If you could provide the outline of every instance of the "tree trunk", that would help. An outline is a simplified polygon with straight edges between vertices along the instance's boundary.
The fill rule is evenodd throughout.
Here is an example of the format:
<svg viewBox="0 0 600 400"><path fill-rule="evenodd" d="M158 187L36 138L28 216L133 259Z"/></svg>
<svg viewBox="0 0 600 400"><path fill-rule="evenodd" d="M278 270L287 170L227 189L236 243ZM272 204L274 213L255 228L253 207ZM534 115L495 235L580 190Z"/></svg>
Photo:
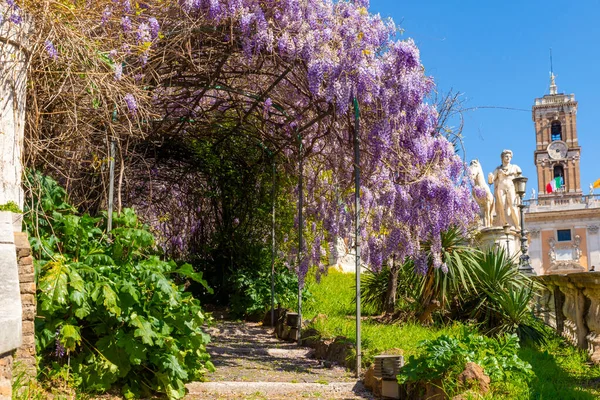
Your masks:
<svg viewBox="0 0 600 400"><path fill-rule="evenodd" d="M393 256L390 265L390 274L388 282L386 294L383 307L385 313L393 313L395 310L396 301L397 293L397 286L398 282L399 268L395 262L395 256Z"/></svg>

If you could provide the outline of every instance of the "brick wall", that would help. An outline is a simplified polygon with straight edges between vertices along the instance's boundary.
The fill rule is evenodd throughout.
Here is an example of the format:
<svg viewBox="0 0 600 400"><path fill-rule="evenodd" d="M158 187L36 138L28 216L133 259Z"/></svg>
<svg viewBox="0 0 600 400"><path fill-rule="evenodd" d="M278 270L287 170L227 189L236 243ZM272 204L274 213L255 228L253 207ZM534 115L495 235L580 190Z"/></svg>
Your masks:
<svg viewBox="0 0 600 400"><path fill-rule="evenodd" d="M35 379L37 371L36 366L36 358L34 321L36 314L36 288L33 261L27 233L23 232L15 232L15 245L17 253L22 309L23 322L22 323L22 346L16 350L15 357L15 361L19 366L19 370L25 372L27 378Z"/></svg>
<svg viewBox="0 0 600 400"><path fill-rule="evenodd" d="M12 353L8 353L4 354L0 354L0 400L11 400L12 396L11 382L12 376L12 371L13 357Z"/></svg>

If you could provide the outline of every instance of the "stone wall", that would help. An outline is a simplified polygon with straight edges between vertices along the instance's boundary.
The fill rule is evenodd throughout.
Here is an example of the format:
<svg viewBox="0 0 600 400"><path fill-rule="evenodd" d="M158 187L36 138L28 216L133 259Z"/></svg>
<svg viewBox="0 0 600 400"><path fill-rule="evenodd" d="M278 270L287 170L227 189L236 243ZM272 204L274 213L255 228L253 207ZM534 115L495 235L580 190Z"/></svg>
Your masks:
<svg viewBox="0 0 600 400"><path fill-rule="evenodd" d="M564 275L549 275L535 277L544 287L537 299L535 312L537 316L556 329L557 333L568 339L573 345L587 350L593 363L600 363L600 272L586 272Z"/></svg>
<svg viewBox="0 0 600 400"><path fill-rule="evenodd" d="M8 353L4 354L0 354L0 400L11 400L12 396L12 390L11 386L12 374L13 356L12 353Z"/></svg>
<svg viewBox="0 0 600 400"><path fill-rule="evenodd" d="M36 313L36 288L33 261L27 233L21 232L15 232L15 242L19 271L19 276L22 310L22 345L17 350L15 356L15 361L19 363L20 370L24 372L28 378L35 378L37 372L36 367L35 330L34 325Z"/></svg>

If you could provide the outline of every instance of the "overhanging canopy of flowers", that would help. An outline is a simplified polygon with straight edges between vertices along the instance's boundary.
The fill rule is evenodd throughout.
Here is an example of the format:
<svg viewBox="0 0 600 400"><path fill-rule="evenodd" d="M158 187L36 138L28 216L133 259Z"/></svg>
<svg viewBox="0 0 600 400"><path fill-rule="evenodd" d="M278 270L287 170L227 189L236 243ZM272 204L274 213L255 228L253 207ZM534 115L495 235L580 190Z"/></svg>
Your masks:
<svg viewBox="0 0 600 400"><path fill-rule="evenodd" d="M182 0L178 2L114 0L84 1L58 1L25 1L21 7L34 18L37 41L32 45L30 113L28 137L33 163L52 153L64 158L68 152L77 153L82 162L90 158L90 149L102 149L109 135L122 143L144 137L179 138L229 134L254 137L274 152L290 173L296 173L300 157L305 165L307 232L311 240L298 269L302 278L311 264L320 264L323 250L340 237L351 237L353 209L353 124L352 97L357 97L361 113L361 160L362 254L364 262L378 268L390 255L419 257L420 242L431 239L433 254L440 252L439 233L452 225L467 226L475 215L475 206L463 174L464 166L450 143L436 131L437 113L424 99L433 87L433 80L426 76L413 40L398 40L395 23L368 12L368 1L286 0ZM421 272L426 268L425 261L415 263ZM434 268L442 265L439 257L433 257Z"/></svg>

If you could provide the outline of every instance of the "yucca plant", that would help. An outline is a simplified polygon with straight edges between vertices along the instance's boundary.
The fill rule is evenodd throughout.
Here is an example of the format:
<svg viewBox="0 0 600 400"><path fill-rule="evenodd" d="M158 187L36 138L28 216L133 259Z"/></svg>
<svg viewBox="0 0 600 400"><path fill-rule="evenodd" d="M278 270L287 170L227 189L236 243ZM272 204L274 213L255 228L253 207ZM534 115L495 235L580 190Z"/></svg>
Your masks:
<svg viewBox="0 0 600 400"><path fill-rule="evenodd" d="M477 291L473 274L480 251L468 245L468 240L459 228L453 227L441 233L442 249L442 260L447 268L447 272L439 268L429 268L425 276L420 290L419 301L421 309L418 315L419 322L430 323L432 313L437 309L446 308L452 299L466 295ZM429 262L432 263L431 246L429 242L423 243L423 249L429 253Z"/></svg>
<svg viewBox="0 0 600 400"><path fill-rule="evenodd" d="M520 273L515 263L502 248L491 248L479 254L471 274L476 281L477 291L470 293L469 298L462 304L463 316L479 321L482 332L495 336L507 333L515 333L523 341L544 342L544 335L541 325L533 316L530 305L536 287L534 282L528 277Z"/></svg>
<svg viewBox="0 0 600 400"><path fill-rule="evenodd" d="M430 268L425 276L415 274L413 261L409 259L399 262L391 258L381 271L370 271L362 277L361 290L361 301L378 311L393 312L396 305L400 302L411 305L412 309L417 312L418 318L421 322L430 322L432 313L437 309L447 307L451 300L464 294L475 291L475 282L472 277L472 270L477 258L478 250L468 245L468 241L459 228L453 227L441 234L442 248L442 260L447 267L447 271L437 268ZM423 250L431 253L431 243L423 243ZM395 283L396 289L391 295L390 285ZM428 258L431 266L433 257L429 254Z"/></svg>
<svg viewBox="0 0 600 400"><path fill-rule="evenodd" d="M414 266L412 260L407 259L403 262L392 266L396 271L392 271L389 265L384 265L381 270L377 271L369 270L361 276L361 303L366 306L371 308L373 312L378 313L386 312L391 314L399 304L405 305L412 304L416 304L424 278L414 273ZM395 284L396 288L394 293L390 295L390 286ZM396 273L396 277L392 276Z"/></svg>

